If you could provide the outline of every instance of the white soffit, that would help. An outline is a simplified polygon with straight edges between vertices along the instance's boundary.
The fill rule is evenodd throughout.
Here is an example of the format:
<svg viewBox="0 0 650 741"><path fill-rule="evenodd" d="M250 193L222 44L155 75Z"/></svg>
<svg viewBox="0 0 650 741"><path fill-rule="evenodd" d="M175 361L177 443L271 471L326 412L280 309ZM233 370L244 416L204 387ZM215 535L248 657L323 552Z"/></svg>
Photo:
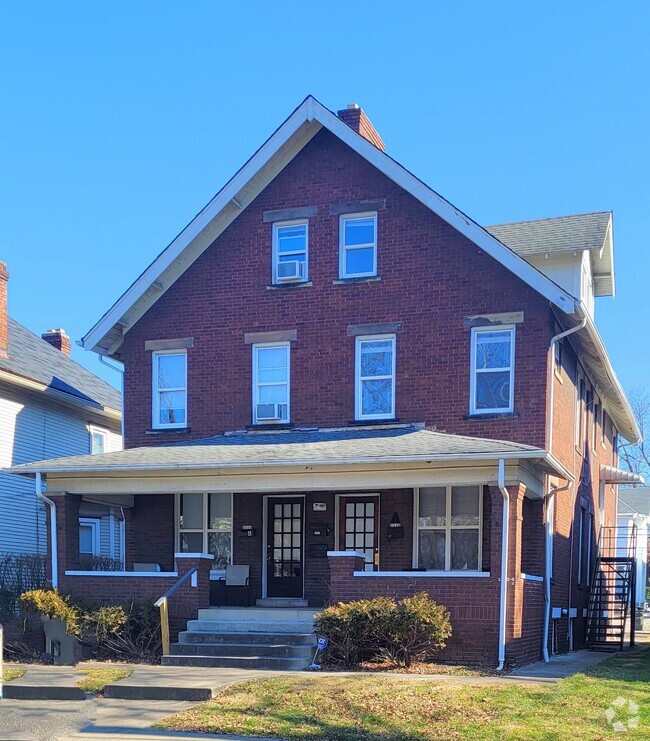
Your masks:
<svg viewBox="0 0 650 741"><path fill-rule="evenodd" d="M179 234L84 337L81 341L82 347L103 354L111 354L119 348L124 334L278 174L323 127L327 129L388 177L563 311L569 314L575 312L576 302L574 298L486 231L394 160L357 133L309 95L303 102L234 176Z"/></svg>

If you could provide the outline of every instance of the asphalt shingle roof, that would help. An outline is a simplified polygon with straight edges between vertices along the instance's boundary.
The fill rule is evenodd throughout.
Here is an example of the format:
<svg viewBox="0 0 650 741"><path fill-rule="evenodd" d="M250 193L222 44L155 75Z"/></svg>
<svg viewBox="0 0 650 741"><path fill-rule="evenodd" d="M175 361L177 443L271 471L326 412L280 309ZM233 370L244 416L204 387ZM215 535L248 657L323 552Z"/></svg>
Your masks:
<svg viewBox="0 0 650 741"><path fill-rule="evenodd" d="M437 432L413 425L399 427L362 429L354 428L326 429L263 433L259 432L227 434L187 443L153 447L144 447L103 454L76 456L23 465L12 469L15 473L46 472L82 472L86 470L171 469L273 465L291 465L317 463L349 463L380 460L403 461L441 457L462 459L466 457L544 457L545 452L531 446L512 442L468 437Z"/></svg>
<svg viewBox="0 0 650 741"><path fill-rule="evenodd" d="M485 227L487 231L522 257L535 254L569 251L600 250L604 244L612 212L606 211L519 222L499 224Z"/></svg>
<svg viewBox="0 0 650 741"><path fill-rule="evenodd" d="M650 487L636 487L630 488L619 489L619 497L618 512L624 514L629 514L636 513L644 515L650 515Z"/></svg>
<svg viewBox="0 0 650 741"><path fill-rule="evenodd" d="M121 406L121 395L116 389L17 322L8 318L8 357L0 357L0 369L8 372L43 384L58 392L66 394L96 406L119 410Z"/></svg>

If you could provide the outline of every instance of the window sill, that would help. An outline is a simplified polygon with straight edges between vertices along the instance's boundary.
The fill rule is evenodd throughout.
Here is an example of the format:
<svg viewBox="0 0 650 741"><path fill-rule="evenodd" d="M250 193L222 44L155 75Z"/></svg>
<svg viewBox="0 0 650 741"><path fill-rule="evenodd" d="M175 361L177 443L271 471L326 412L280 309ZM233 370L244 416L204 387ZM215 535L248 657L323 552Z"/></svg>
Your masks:
<svg viewBox="0 0 650 741"><path fill-rule="evenodd" d="M352 572L355 577L382 577L410 579L415 578L488 578L491 576L490 572L462 570L456 571L361 571Z"/></svg>
<svg viewBox="0 0 650 741"><path fill-rule="evenodd" d="M266 286L266 290L288 290L300 288L311 287L314 285L311 281L303 281L301 282L288 283L278 284L270 284Z"/></svg>
<svg viewBox="0 0 650 741"><path fill-rule="evenodd" d="M333 285L342 285L354 283L366 283L382 281L380 276L360 276L362 277L357 277L341 278L337 279L332 282Z"/></svg>
<svg viewBox="0 0 650 741"><path fill-rule="evenodd" d="M477 413L465 415L463 418L465 420L494 420L503 419L520 418L520 412L508 412L498 413L492 412L490 413Z"/></svg>
<svg viewBox="0 0 650 741"><path fill-rule="evenodd" d="M145 435L153 435L176 434L182 434L191 432L191 427L186 427L162 428L154 428L145 430Z"/></svg>
<svg viewBox="0 0 650 741"><path fill-rule="evenodd" d="M348 420L347 424L351 426L388 425L400 423L400 419L396 417L391 418L372 419L352 420Z"/></svg>
<svg viewBox="0 0 650 741"><path fill-rule="evenodd" d="M251 431L259 431L282 430L293 429L296 425L293 423L278 423L274 424L256 424L246 425L245 429Z"/></svg>

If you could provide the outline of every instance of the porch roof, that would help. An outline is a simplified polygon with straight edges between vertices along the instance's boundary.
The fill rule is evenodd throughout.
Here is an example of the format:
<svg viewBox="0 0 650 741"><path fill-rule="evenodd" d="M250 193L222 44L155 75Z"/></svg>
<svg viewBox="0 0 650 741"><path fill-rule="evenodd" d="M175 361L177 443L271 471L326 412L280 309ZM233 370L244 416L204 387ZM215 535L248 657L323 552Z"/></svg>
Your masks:
<svg viewBox="0 0 650 741"><path fill-rule="evenodd" d="M180 444L135 448L109 453L68 457L25 464L6 469L12 473L24 475L44 474L65 475L98 474L122 471L164 471L238 467L324 465L421 461L472 461L506 459L538 459L553 473L562 473L545 450L520 443L442 433L417 425L402 425L334 428L316 428L279 431L240 431Z"/></svg>

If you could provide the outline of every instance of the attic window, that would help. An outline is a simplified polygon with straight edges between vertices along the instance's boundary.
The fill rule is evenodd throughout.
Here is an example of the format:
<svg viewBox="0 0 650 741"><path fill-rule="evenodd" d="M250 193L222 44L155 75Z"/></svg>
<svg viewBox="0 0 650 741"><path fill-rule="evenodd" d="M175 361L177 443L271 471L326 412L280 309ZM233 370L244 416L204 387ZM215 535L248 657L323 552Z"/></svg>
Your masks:
<svg viewBox="0 0 650 741"><path fill-rule="evenodd" d="M301 283L307 281L308 263L308 220L289 221L273 224L273 284L282 284Z"/></svg>
<svg viewBox="0 0 650 741"><path fill-rule="evenodd" d="M497 329L485 328L472 328L471 355L470 403L470 414L478 414L509 413L513 411L514 393L514 352L515 330L513 326L504 326Z"/></svg>
<svg viewBox="0 0 650 741"><path fill-rule="evenodd" d="M179 428L187 426L187 355L185 351L162 351L152 353L152 368L153 372L152 387L153 392L152 405L153 416L152 423L154 429Z"/></svg>
<svg viewBox="0 0 650 741"><path fill-rule="evenodd" d="M371 277L377 275L377 212L344 215L340 217L339 254L339 277L343 279L348 278Z"/></svg>

